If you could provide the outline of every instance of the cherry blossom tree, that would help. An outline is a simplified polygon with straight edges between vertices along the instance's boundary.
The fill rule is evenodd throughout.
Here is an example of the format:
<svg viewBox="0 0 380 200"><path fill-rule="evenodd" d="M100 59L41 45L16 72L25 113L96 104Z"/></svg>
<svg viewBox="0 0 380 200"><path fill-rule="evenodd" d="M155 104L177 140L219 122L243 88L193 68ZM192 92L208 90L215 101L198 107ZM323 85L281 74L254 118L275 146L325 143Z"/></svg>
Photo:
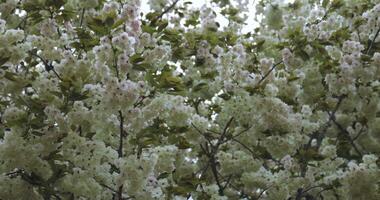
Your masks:
<svg viewBox="0 0 380 200"><path fill-rule="evenodd" d="M380 153L380 0L296 0L292 2L262 0L255 2L257 27L247 32L242 31L250 12L247 8L252 1L244 0L207 0L208 4L200 9L193 9L191 0L149 0L151 12L142 14L140 0L0 0L0 200L65 200L181 199L248 200L380 200L380 161L378 157ZM218 23L217 16L222 16L229 22L226 27Z"/></svg>

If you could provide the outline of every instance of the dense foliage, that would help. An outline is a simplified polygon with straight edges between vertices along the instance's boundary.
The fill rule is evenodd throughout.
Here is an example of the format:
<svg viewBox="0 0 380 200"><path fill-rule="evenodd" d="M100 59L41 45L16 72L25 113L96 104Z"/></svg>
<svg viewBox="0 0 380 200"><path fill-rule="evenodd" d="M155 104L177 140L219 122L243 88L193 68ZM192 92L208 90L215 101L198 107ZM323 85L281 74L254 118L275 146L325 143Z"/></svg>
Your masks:
<svg viewBox="0 0 380 200"><path fill-rule="evenodd" d="M318 200L380 200L380 161L378 157L380 153L380 0L297 0L291 3L263 0L256 3L257 28L247 33L241 31L248 15L247 1L211 0L199 10L191 8L192 1L166 0L150 0L151 13L141 14L139 0L0 0L0 200L67 199L118 199L175 199ZM228 26L222 28L215 18L221 15L228 19Z"/></svg>

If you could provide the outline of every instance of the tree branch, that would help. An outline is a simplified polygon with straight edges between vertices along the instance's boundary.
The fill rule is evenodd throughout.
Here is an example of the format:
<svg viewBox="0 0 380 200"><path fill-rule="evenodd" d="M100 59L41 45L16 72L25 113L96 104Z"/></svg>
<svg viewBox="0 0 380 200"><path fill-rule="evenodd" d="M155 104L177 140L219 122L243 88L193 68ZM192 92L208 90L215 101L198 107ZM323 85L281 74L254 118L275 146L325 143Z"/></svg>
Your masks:
<svg viewBox="0 0 380 200"><path fill-rule="evenodd" d="M178 0L176 0L162 12L157 17L152 20L150 24L152 25L153 24L160 19L167 13L174 8L177 3L180 1Z"/></svg>
<svg viewBox="0 0 380 200"><path fill-rule="evenodd" d="M83 8L81 14L80 23L80 27L82 27L83 23L84 16L85 12L85 8Z"/></svg>
<svg viewBox="0 0 380 200"><path fill-rule="evenodd" d="M362 157L362 154L354 142L354 141L351 137L348 131L345 129L343 127L340 123L337 122L335 116L334 116L330 113L328 113L332 119L332 121L338 128L341 132L342 133L344 133L344 135L349 141L351 145L359 156Z"/></svg>
<svg viewBox="0 0 380 200"><path fill-rule="evenodd" d="M123 146L124 130L123 128L124 124L124 119L123 114L121 110L118 111L119 115L120 125L119 127L120 131L119 136L119 144L118 153L118 157L121 158L123 157ZM122 200L123 199L122 194L123 189L123 185L120 185L118 189L117 195L118 199L118 200Z"/></svg>
<svg viewBox="0 0 380 200"><path fill-rule="evenodd" d="M280 61L272 66L272 68L258 81L257 86L259 86L270 74L277 66L283 63L283 60Z"/></svg>
<svg viewBox="0 0 380 200"><path fill-rule="evenodd" d="M48 73L51 70L56 75L59 80L63 81L63 80L60 76L55 70L53 65L50 63L48 63L48 61L44 59L36 53L32 52L34 51L29 51L30 54L40 59L43 63L45 67L45 69Z"/></svg>
<svg viewBox="0 0 380 200"><path fill-rule="evenodd" d="M375 35L373 40L371 40L371 43L370 43L368 48L366 54L369 54L370 51L373 46L374 42L375 44L376 39L378 36L380 32L380 27L379 27Z"/></svg>

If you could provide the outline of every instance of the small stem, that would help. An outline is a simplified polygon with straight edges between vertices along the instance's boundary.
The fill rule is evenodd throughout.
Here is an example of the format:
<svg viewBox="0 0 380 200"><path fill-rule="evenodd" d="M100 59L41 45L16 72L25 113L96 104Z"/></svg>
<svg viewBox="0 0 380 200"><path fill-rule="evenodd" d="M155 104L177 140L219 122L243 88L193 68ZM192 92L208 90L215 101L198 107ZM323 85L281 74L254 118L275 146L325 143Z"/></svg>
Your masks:
<svg viewBox="0 0 380 200"><path fill-rule="evenodd" d="M119 82L121 81L119 69L117 65L117 56L116 58L117 49L115 49L112 43L112 42L111 43L111 47L113 52L113 62L116 74L116 76ZM109 38L111 39L109 40L112 41L112 37L110 34Z"/></svg>
<svg viewBox="0 0 380 200"><path fill-rule="evenodd" d="M261 78L257 84L258 87L270 74L276 67L282 63L283 63L283 60L282 60L272 66L272 68L264 75L265 76Z"/></svg>
<svg viewBox="0 0 380 200"><path fill-rule="evenodd" d="M251 153L253 157L254 156L255 158L255 152L246 145L240 141L234 138L232 138L233 141L239 144Z"/></svg>
<svg viewBox="0 0 380 200"><path fill-rule="evenodd" d="M375 42L377 37L378 37L380 31L380 27L377 31L373 40L371 40L371 42L367 50L366 54L370 54L369 53L372 47Z"/></svg>
<svg viewBox="0 0 380 200"><path fill-rule="evenodd" d="M80 21L80 27L82 27L83 23L83 22L85 11L84 7L82 10Z"/></svg>
<svg viewBox="0 0 380 200"><path fill-rule="evenodd" d="M180 0L175 0L171 5L166 8L163 12L151 21L151 24L153 24L158 20L164 16L162 15L164 15L169 12L169 11L175 7L175 6L179 1Z"/></svg>
<svg viewBox="0 0 380 200"><path fill-rule="evenodd" d="M343 128L343 126L336 121L335 116L332 116L332 121L345 136L349 141L351 145L360 157L362 157L362 154L356 145L353 140L350 136L348 131ZM331 116L330 112L329 115Z"/></svg>
<svg viewBox="0 0 380 200"><path fill-rule="evenodd" d="M124 132L123 128L124 124L124 119L123 114L121 110L118 111L119 115L120 124L119 129L120 129L119 138L119 144L118 153L118 157L121 158L123 157L123 144ZM119 186L117 194L118 200L122 200L123 199L122 195L123 191L123 184Z"/></svg>
<svg viewBox="0 0 380 200"><path fill-rule="evenodd" d="M99 185L100 185L105 188L106 188L115 193L117 193L117 191L110 187L102 183L99 183Z"/></svg>
<svg viewBox="0 0 380 200"><path fill-rule="evenodd" d="M123 144L124 132L123 128L124 124L124 118L121 110L118 111L119 115L120 123L119 129L120 127L119 140L119 145L118 154L119 158L123 157Z"/></svg>
<svg viewBox="0 0 380 200"><path fill-rule="evenodd" d="M40 59L43 63L45 67L45 68L47 71L52 70L55 75L56 75L59 80L63 81L63 80L60 76L55 70L53 65L48 63L48 61L47 61L40 56L38 54L31 51L29 51L31 55L32 55Z"/></svg>
<svg viewBox="0 0 380 200"><path fill-rule="evenodd" d="M212 173L219 188L219 195L224 196L224 189L220 182L218 175L217 166L215 165L217 165L216 161L215 156L214 154L211 154L210 159L210 165Z"/></svg>

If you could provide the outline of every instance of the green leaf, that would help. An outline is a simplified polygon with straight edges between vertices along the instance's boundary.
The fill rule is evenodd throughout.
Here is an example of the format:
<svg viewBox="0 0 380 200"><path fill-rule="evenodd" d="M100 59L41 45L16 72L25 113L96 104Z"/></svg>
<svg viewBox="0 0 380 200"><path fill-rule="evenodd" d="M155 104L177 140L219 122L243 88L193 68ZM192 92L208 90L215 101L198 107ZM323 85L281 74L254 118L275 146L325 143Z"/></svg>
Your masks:
<svg viewBox="0 0 380 200"><path fill-rule="evenodd" d="M108 18L106 18L110 21L106 22L102 22L104 21L99 17L92 17L94 18L90 18L87 22L88 27L96 33L96 34L101 35L107 35L109 31L109 28L107 27L111 26L106 23L111 23L110 20L112 19Z"/></svg>
<svg viewBox="0 0 380 200"><path fill-rule="evenodd" d="M265 39L260 39L262 40L258 40L255 45L255 46L257 50L261 50L265 42L266 42Z"/></svg>
<svg viewBox="0 0 380 200"><path fill-rule="evenodd" d="M158 180L163 179L169 177L170 173L166 172L162 172L164 173L159 174L157 177Z"/></svg>
<svg viewBox="0 0 380 200"><path fill-rule="evenodd" d="M320 161L326 159L321 155L320 155L317 149L313 148L310 148L306 149L302 149L299 151L299 155L296 156L300 159L311 160L315 160Z"/></svg>
<svg viewBox="0 0 380 200"><path fill-rule="evenodd" d="M12 72L7 71L6 70L5 75L4 77L9 80L12 81L18 81L17 76L17 74Z"/></svg>
<svg viewBox="0 0 380 200"><path fill-rule="evenodd" d="M227 15L234 16L238 14L239 13L239 9L237 9L233 7L229 7L224 9L221 11L222 16L223 15Z"/></svg>
<svg viewBox="0 0 380 200"><path fill-rule="evenodd" d="M207 87L208 84L204 82L202 82L198 84L193 87L193 92L196 92L206 87Z"/></svg>
<svg viewBox="0 0 380 200"><path fill-rule="evenodd" d="M154 138L148 138L146 137L142 139L141 143L143 147L147 147L149 146L157 143L157 140Z"/></svg>
<svg viewBox="0 0 380 200"><path fill-rule="evenodd" d="M297 51L296 49L294 53L296 53L294 54L300 57L305 61L309 59L310 58L308 54L306 53L307 52L301 49L297 49Z"/></svg>
<svg viewBox="0 0 380 200"><path fill-rule="evenodd" d="M133 69L139 71L147 71L147 69L151 68L151 65L148 63L141 63L137 64L134 64L132 68Z"/></svg>
<svg viewBox="0 0 380 200"><path fill-rule="evenodd" d="M129 58L129 60L132 64L136 64L141 62L145 60L144 59L141 55L142 54L135 54Z"/></svg>
<svg viewBox="0 0 380 200"><path fill-rule="evenodd" d="M164 20L160 22L158 27L157 31L160 32L168 26L168 21L166 20Z"/></svg>
<svg viewBox="0 0 380 200"><path fill-rule="evenodd" d="M323 0L322 3L322 7L326 9L327 6L330 1L331 0Z"/></svg>
<svg viewBox="0 0 380 200"><path fill-rule="evenodd" d="M174 61L181 60L186 57L188 56L195 55L196 55L196 51L195 51L191 49L180 46L181 47L174 48L173 53L173 59Z"/></svg>
<svg viewBox="0 0 380 200"><path fill-rule="evenodd" d="M177 195L186 196L188 195L188 193L193 191L193 188L192 187L180 186L176 186L172 187L173 186L169 187L168 186L168 190L172 193Z"/></svg>
<svg viewBox="0 0 380 200"><path fill-rule="evenodd" d="M115 22L114 18L111 17L107 17L104 22L105 25L109 27L112 27L113 26Z"/></svg>
<svg viewBox="0 0 380 200"><path fill-rule="evenodd" d="M146 33L153 34L156 30L154 29L156 28L151 26L148 24L143 25L145 24L142 25L142 31L144 32L148 32Z"/></svg>
<svg viewBox="0 0 380 200"><path fill-rule="evenodd" d="M159 12L151 12L149 13L145 16L147 20L148 19L151 21L158 17L160 14Z"/></svg>
<svg viewBox="0 0 380 200"><path fill-rule="evenodd" d="M118 27L124 23L126 21L123 19L118 19L112 26L111 28L114 29Z"/></svg>
<svg viewBox="0 0 380 200"><path fill-rule="evenodd" d="M166 89L172 89L175 91L171 91L175 93L175 92L184 91L185 87L180 77L173 76L171 71L165 71L164 73L163 71L159 78L159 87Z"/></svg>
<svg viewBox="0 0 380 200"><path fill-rule="evenodd" d="M345 3L341 0L334 0L331 2L330 11L338 10L337 9L341 8L344 4Z"/></svg>
<svg viewBox="0 0 380 200"><path fill-rule="evenodd" d="M180 137L178 143L175 145L180 149L187 149L191 148L191 144L183 137Z"/></svg>
<svg viewBox="0 0 380 200"><path fill-rule="evenodd" d="M64 0L48 0L50 1L46 1L45 4L47 7L52 7L58 10L59 9L67 2Z"/></svg>
<svg viewBox="0 0 380 200"><path fill-rule="evenodd" d="M8 62L8 61L10 58L10 56L2 55L1 54L0 61L0 66L1 66L7 62Z"/></svg>
<svg viewBox="0 0 380 200"><path fill-rule="evenodd" d="M336 31L331 35L330 40L337 42L340 42L338 43L348 40L351 36L351 34L349 30L349 27L345 27L343 28L342 28Z"/></svg>
<svg viewBox="0 0 380 200"><path fill-rule="evenodd" d="M301 78L296 76L292 76L287 79L289 81L287 82L292 82L297 80Z"/></svg>
<svg viewBox="0 0 380 200"><path fill-rule="evenodd" d="M169 85L176 86L176 85L181 83L182 81L179 77L169 76L167 77L165 77L165 79Z"/></svg>
<svg viewBox="0 0 380 200"><path fill-rule="evenodd" d="M76 16L77 13L75 11L68 8L66 8L60 12L60 14L55 17L56 20L60 22L69 21Z"/></svg>
<svg viewBox="0 0 380 200"><path fill-rule="evenodd" d="M90 97L88 96L89 92L90 91L85 91L84 93L78 93L74 92L69 96L69 100L72 101L79 101L84 100Z"/></svg>
<svg viewBox="0 0 380 200"><path fill-rule="evenodd" d="M226 7L224 6L230 5L230 0L213 0L211 1L218 4L222 7Z"/></svg>
<svg viewBox="0 0 380 200"><path fill-rule="evenodd" d="M226 93L222 93L224 94L220 94L219 97L225 100L229 100L231 97L232 96Z"/></svg>
<svg viewBox="0 0 380 200"><path fill-rule="evenodd" d="M80 40L79 43L77 42L72 43L73 47L76 48L80 49L82 48L87 51L92 49L95 46L99 44L99 39L91 34L90 32L82 28L76 28L76 30L79 40Z"/></svg>
<svg viewBox="0 0 380 200"><path fill-rule="evenodd" d="M169 41L173 43L178 43L176 44L180 43L181 38L181 34L178 30L174 29L166 29L162 32L164 33L161 37L161 39Z"/></svg>

